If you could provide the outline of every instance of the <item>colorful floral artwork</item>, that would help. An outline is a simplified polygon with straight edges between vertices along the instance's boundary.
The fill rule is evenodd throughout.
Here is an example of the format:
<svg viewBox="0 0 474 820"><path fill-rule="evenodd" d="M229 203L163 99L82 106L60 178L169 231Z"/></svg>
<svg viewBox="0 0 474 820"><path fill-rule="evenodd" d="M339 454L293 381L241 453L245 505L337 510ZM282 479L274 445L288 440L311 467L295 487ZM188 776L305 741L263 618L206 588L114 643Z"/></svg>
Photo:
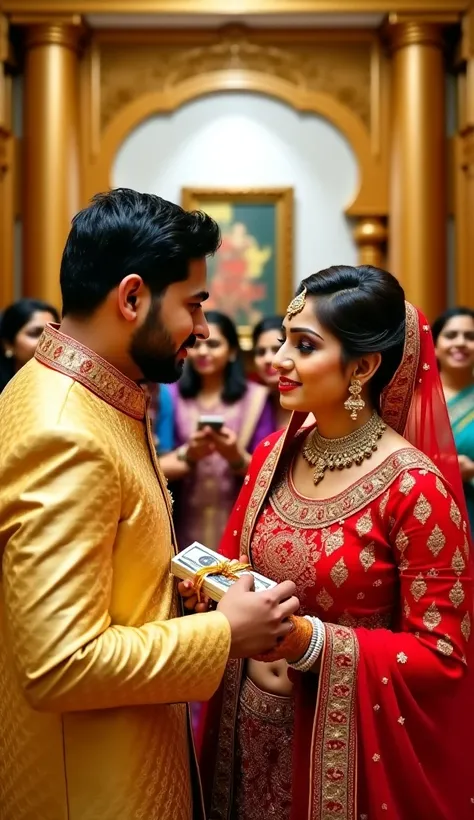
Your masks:
<svg viewBox="0 0 474 820"><path fill-rule="evenodd" d="M237 322L245 347L251 329L263 316L283 311L291 299L292 291L292 276L291 215L292 189L283 189L259 191L200 191L185 189L183 193L184 207L191 209L198 208L210 214L219 224L222 234L222 243L218 252L208 263L209 282L211 298L205 306L209 309L217 309L230 315Z"/></svg>

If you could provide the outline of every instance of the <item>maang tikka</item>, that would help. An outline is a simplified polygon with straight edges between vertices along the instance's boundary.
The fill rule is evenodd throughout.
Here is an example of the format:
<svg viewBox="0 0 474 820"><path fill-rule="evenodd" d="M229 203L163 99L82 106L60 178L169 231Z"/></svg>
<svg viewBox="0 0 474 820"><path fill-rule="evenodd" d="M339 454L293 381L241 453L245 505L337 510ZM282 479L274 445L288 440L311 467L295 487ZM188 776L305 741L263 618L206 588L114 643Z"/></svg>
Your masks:
<svg viewBox="0 0 474 820"><path fill-rule="evenodd" d="M345 409L349 411L352 420L356 422L359 412L363 410L365 406L365 402L360 395L362 391L362 385L359 379L354 376L353 375L349 388L350 397L344 403Z"/></svg>
<svg viewBox="0 0 474 820"><path fill-rule="evenodd" d="M304 286L302 292L295 297L291 302L288 307L286 313L289 320L299 313L304 309L306 301L307 290Z"/></svg>

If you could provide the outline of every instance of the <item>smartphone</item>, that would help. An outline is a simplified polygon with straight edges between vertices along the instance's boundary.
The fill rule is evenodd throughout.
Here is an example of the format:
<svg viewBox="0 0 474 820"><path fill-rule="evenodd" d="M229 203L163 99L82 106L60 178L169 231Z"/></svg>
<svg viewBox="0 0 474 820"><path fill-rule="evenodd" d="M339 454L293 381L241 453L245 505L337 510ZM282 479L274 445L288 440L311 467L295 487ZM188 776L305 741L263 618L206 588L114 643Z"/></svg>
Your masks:
<svg viewBox="0 0 474 820"><path fill-rule="evenodd" d="M203 415L199 417L198 426L198 430L201 430L206 427L210 427L212 429L216 432L219 432L224 425L224 419L222 416L214 415Z"/></svg>

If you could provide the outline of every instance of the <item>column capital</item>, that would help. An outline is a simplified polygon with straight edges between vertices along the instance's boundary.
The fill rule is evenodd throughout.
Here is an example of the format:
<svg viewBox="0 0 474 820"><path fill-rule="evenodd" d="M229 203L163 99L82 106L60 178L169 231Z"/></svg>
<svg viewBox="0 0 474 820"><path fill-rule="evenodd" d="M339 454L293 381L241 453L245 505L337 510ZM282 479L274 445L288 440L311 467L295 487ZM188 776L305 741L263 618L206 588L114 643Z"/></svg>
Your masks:
<svg viewBox="0 0 474 820"><path fill-rule="evenodd" d="M72 50L77 53L80 51L84 30L80 25L68 24L50 21L27 26L25 34L25 46L27 50L40 46L47 45L58 45Z"/></svg>
<svg viewBox="0 0 474 820"><path fill-rule="evenodd" d="M386 29L390 50L394 52L408 46L417 45L427 45L437 47L442 49L444 45L444 37L443 24L431 21L425 21L417 19L409 20L396 20L390 21Z"/></svg>
<svg viewBox="0 0 474 820"><path fill-rule="evenodd" d="M359 247L379 245L381 246L387 241L388 233L384 217L368 216L358 218L357 223L353 230L354 239Z"/></svg>

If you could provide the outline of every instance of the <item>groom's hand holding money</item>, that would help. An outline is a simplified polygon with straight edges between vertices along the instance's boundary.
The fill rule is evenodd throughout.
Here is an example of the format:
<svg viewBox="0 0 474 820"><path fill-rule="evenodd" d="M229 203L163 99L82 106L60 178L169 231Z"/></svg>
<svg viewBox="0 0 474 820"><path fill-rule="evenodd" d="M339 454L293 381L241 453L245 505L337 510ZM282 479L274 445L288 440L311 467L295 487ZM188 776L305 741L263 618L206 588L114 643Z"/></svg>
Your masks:
<svg viewBox="0 0 474 820"><path fill-rule="evenodd" d="M231 587L218 604L217 609L228 618L231 630L231 639L230 658L247 658L273 649L294 627L287 619L298 611L300 604L295 594L297 586L291 581L285 581L266 591L253 592L254 580L250 574L244 574Z"/></svg>
<svg viewBox="0 0 474 820"><path fill-rule="evenodd" d="M264 653L274 648L293 628L288 618L299 610L300 603L295 595L296 587L292 581L285 581L268 590L254 594L254 580L251 574L245 574L230 587L216 608L227 617L231 630L231 643L230 656L234 658L245 658ZM185 606L202 612L208 608L208 601L198 604L191 581L184 581L179 584L179 591L186 600ZM246 556L242 556L240 560L246 564Z"/></svg>

